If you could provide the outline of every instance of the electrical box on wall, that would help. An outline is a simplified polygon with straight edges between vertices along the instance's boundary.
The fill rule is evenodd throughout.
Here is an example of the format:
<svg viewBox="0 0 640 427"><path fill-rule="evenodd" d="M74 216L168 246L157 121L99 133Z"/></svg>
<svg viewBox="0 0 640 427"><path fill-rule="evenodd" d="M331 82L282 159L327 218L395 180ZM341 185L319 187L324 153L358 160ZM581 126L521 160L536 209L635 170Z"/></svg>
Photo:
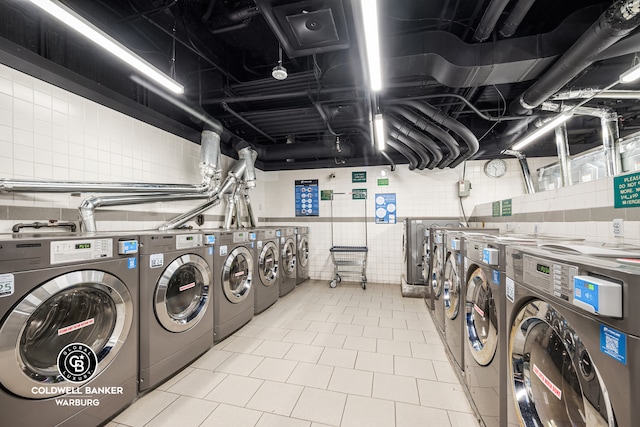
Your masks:
<svg viewBox="0 0 640 427"><path fill-rule="evenodd" d="M466 197L470 195L471 185L470 181L468 180L459 180L458 183L458 196L461 197Z"/></svg>

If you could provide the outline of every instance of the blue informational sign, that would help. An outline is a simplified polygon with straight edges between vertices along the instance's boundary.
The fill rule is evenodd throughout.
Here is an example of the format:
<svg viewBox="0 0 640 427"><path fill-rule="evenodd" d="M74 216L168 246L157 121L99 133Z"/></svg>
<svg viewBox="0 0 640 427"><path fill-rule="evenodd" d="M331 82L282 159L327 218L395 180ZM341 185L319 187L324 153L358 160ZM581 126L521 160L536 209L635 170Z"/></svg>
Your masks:
<svg viewBox="0 0 640 427"><path fill-rule="evenodd" d="M601 324L600 327L600 351L621 363L626 365L626 357L627 335L617 330Z"/></svg>
<svg viewBox="0 0 640 427"><path fill-rule="evenodd" d="M127 267L129 269L136 269L137 267L137 258L128 258Z"/></svg>
<svg viewBox="0 0 640 427"><path fill-rule="evenodd" d="M492 279L493 283L499 286L500 284L500 271L494 270L492 270Z"/></svg>
<svg viewBox="0 0 640 427"><path fill-rule="evenodd" d="M381 194L376 194L375 199L375 224L395 224L397 215L396 210L396 193L383 193Z"/></svg>
<svg viewBox="0 0 640 427"><path fill-rule="evenodd" d="M314 180L295 180L295 216L319 216L319 198L318 179Z"/></svg>

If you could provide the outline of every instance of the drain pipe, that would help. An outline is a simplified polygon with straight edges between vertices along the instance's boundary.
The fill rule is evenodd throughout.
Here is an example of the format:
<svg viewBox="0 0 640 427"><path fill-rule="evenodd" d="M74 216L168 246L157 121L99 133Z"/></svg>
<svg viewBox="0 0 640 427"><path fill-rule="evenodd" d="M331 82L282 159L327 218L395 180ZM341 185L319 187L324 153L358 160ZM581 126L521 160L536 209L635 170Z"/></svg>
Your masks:
<svg viewBox="0 0 640 427"><path fill-rule="evenodd" d="M429 152L431 160L426 166L428 169L432 169L443 162L444 155L438 144L426 135L416 130L410 129L407 124L392 116L385 115L385 118L390 125L389 129L394 131L394 133L390 133L390 136L411 148L413 144L417 143Z"/></svg>
<svg viewBox="0 0 640 427"><path fill-rule="evenodd" d="M409 162L409 167L408 165L409 170L415 170L419 161L415 153L408 147L402 143L390 137L388 137L386 141L387 145L388 145L397 151L406 158Z"/></svg>
<svg viewBox="0 0 640 427"><path fill-rule="evenodd" d="M562 182L562 186L565 187L572 185L571 168L569 160L569 144L566 123L564 123L555 128L555 134L557 153L559 161L560 171Z"/></svg>
<svg viewBox="0 0 640 427"><path fill-rule="evenodd" d="M513 150L502 150L501 154L513 156L517 158L519 162L521 169L526 194L531 194L535 193L535 189L526 157L523 153Z"/></svg>

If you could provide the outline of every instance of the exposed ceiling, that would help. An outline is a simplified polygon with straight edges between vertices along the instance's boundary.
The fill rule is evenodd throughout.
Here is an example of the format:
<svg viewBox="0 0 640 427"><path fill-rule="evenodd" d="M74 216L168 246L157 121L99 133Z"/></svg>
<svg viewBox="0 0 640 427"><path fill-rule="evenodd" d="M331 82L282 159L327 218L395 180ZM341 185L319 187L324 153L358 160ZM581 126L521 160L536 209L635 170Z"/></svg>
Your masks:
<svg viewBox="0 0 640 427"><path fill-rule="evenodd" d="M204 111L225 125L224 152L234 154L233 145L243 139L259 151L257 166L264 170L301 169L327 167L409 163L412 168L455 166L465 159L494 159L546 113L537 108L524 111L519 100L542 102L559 90L571 88L605 88L634 63L636 51L640 51L640 36L635 29L639 22L621 23L605 13L615 2L592 0L379 0L384 90L376 94L368 92L361 56L363 39L357 0L63 0L67 5L186 86L183 102ZM0 4L0 60L7 62L7 55L22 57L21 68L28 72L45 69L49 80L82 94L99 93L98 100L112 99L125 111L197 141L201 124L130 78L132 72L70 30L38 12L25 0L14 0ZM600 143L598 118L581 116L570 121L568 127L571 154L577 154ZM640 124L638 99L591 99L586 106L612 107L618 115L622 135L635 132ZM383 157L370 142L370 111L379 109L388 120L389 144ZM524 151L528 157L556 155L555 142L549 136ZM283 64L289 75L284 81L272 78L272 69L278 65L279 45L283 45ZM569 51L577 40L593 34L593 40L575 52ZM619 27L602 29L607 16ZM525 12L520 24L511 17L518 11ZM574 63L560 64L559 59L573 56ZM476 150L468 141L474 137L480 142ZM444 115L433 112L427 102Z"/></svg>

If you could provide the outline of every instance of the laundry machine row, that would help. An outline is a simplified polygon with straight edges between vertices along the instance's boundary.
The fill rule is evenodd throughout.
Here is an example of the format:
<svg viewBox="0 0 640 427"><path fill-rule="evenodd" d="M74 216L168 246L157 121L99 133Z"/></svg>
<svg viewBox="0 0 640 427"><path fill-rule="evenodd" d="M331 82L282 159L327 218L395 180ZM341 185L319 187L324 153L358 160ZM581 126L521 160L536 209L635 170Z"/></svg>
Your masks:
<svg viewBox="0 0 640 427"><path fill-rule="evenodd" d="M254 314L259 314L275 303L279 297L280 271L280 262L279 239L277 235L281 234L275 229L264 228L255 230L256 242L254 257L254 267L255 275L253 288L254 298Z"/></svg>
<svg viewBox="0 0 640 427"><path fill-rule="evenodd" d="M294 227L294 233L296 237L296 285L299 285L309 278L309 227Z"/></svg>
<svg viewBox="0 0 640 427"><path fill-rule="evenodd" d="M282 227L276 230L280 232L280 267L281 277L279 287L279 295L281 298L296 288L297 266L296 235L295 237L294 227Z"/></svg>

